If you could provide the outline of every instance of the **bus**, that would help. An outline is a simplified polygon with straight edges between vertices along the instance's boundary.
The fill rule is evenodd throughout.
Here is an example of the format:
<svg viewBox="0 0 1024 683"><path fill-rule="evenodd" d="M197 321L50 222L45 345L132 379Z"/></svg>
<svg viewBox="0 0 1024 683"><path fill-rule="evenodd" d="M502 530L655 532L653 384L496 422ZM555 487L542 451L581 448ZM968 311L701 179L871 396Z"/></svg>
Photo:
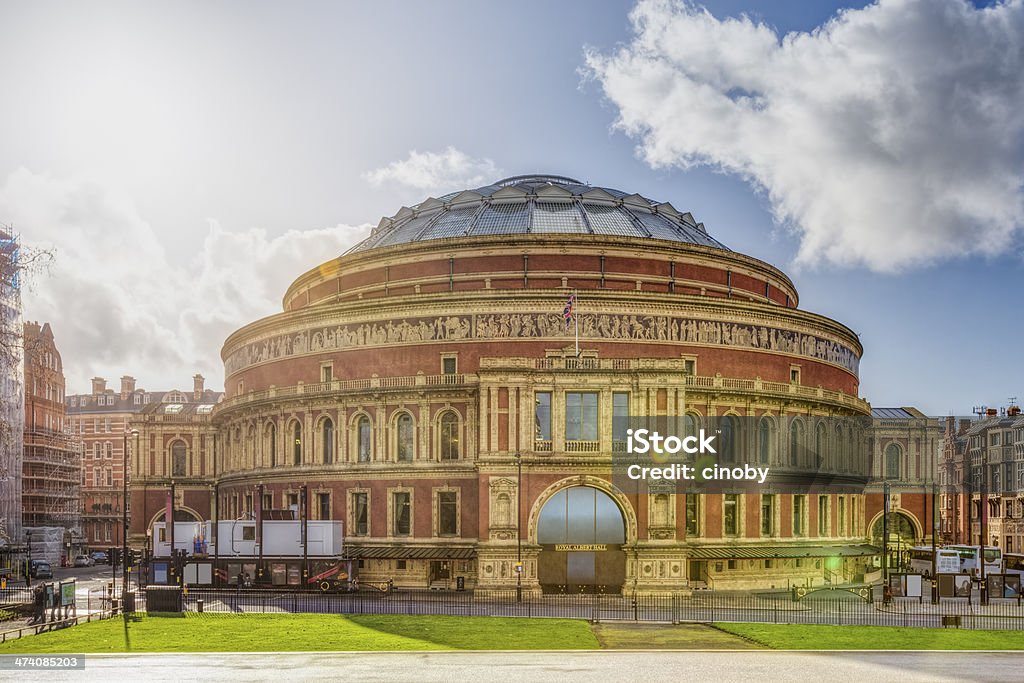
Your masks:
<svg viewBox="0 0 1024 683"><path fill-rule="evenodd" d="M961 571L972 575L975 579L980 578L981 573L978 562L979 546L961 545L948 545L946 549L955 550L961 557ZM998 547L987 546L984 548L985 560L984 571L986 575L1003 573L1002 550Z"/></svg>
<svg viewBox="0 0 1024 683"><path fill-rule="evenodd" d="M1004 573L1008 575L1017 575L1022 577L1024 581L1024 554L1016 553L1006 553L1004 556Z"/></svg>
<svg viewBox="0 0 1024 683"><path fill-rule="evenodd" d="M915 573L922 574L926 577L931 577L934 563L937 574L956 574L961 572L961 556L956 550L948 548L939 548L933 551L932 546L917 546L910 549L910 570Z"/></svg>

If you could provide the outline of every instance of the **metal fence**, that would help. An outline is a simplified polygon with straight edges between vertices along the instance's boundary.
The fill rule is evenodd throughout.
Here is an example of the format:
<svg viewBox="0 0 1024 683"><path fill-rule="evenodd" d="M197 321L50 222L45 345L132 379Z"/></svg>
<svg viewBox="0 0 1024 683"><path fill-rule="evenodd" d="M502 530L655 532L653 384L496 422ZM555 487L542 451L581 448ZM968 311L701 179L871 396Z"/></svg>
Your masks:
<svg viewBox="0 0 1024 683"><path fill-rule="evenodd" d="M867 600L852 593L840 590L809 594L800 599L792 593L739 593L709 592L627 595L556 595L516 599L515 591L475 594L471 592L415 591L336 593L258 589L229 589L189 588L182 600L185 612L248 614L271 613L379 614L577 618L594 621L679 622L740 622L786 624L867 625L930 627L954 626L973 629L1024 630L1024 606L1017 600L993 600L985 606L962 599L945 599L938 605L915 599L894 599L888 602L872 597ZM138 609L145 605L140 595Z"/></svg>
<svg viewBox="0 0 1024 683"><path fill-rule="evenodd" d="M0 608L4 608L32 603L33 589L24 587L9 587L4 589L0 589Z"/></svg>

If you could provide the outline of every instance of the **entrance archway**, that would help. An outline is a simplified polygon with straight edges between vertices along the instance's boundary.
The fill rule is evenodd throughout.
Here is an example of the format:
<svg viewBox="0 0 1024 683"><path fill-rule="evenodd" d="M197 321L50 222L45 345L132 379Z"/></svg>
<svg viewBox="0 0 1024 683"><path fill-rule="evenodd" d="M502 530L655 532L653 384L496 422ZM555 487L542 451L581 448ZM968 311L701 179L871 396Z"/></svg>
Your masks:
<svg viewBox="0 0 1024 683"><path fill-rule="evenodd" d="M544 593L619 593L625 580L626 560L622 546L626 540L626 524L624 516L616 501L604 491L588 486L572 486L554 493L543 505L537 519L537 541L542 549L538 558L538 579Z"/></svg>
<svg viewBox="0 0 1024 683"><path fill-rule="evenodd" d="M893 511L889 513L888 531L889 537L888 542L885 546L888 554L888 564L890 568L897 569L909 566L910 549L916 545L921 536L915 520L903 512ZM879 514L871 528L872 543L882 548L884 522L883 515Z"/></svg>

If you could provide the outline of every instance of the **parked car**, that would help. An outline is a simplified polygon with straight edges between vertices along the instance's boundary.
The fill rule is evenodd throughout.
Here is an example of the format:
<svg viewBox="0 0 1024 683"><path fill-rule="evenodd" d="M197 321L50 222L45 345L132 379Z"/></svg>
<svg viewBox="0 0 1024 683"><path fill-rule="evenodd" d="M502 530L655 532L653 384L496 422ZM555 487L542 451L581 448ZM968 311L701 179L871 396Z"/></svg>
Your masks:
<svg viewBox="0 0 1024 683"><path fill-rule="evenodd" d="M89 567L95 565L95 561L92 557L85 555L79 555L74 558L73 563L75 567Z"/></svg>
<svg viewBox="0 0 1024 683"><path fill-rule="evenodd" d="M100 551L94 551L90 556L94 563L95 564L108 564L109 562L108 557L106 552Z"/></svg>
<svg viewBox="0 0 1024 683"><path fill-rule="evenodd" d="M52 579L53 575L51 567L48 562L39 560L33 560L30 566L30 572L33 578L40 579Z"/></svg>

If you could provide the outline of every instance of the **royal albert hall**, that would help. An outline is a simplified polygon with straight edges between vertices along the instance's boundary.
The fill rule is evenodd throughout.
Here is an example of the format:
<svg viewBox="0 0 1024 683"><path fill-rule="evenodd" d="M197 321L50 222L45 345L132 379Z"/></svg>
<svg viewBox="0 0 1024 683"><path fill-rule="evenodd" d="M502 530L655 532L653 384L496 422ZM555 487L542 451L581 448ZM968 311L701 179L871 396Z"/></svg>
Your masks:
<svg viewBox="0 0 1024 683"><path fill-rule="evenodd" d="M476 591L522 588L525 593L672 591L686 587L766 587L827 580L830 573L850 581L876 550L864 545L864 499L860 493L627 494L612 484L613 418L626 415L737 419L732 430L748 455L779 469L800 468L788 440L814 432L816 421L839 416L867 416L870 406L858 396L858 362L863 350L855 334L841 323L801 309L794 283L773 265L728 249L691 216L670 204L556 175L518 176L425 201L382 220L366 240L296 279L284 295L283 311L238 329L223 345L226 396L210 415L218 450L212 473L222 520L251 512L255 495L266 509L291 509L306 486L311 518L342 520L346 556L358 559L361 580L392 580L399 587L453 587L458 577ZM849 474L859 449L838 444L845 435L837 431L835 453L823 466ZM574 292L573 319L562 313ZM209 506L195 504L197 518L209 514Z"/></svg>

